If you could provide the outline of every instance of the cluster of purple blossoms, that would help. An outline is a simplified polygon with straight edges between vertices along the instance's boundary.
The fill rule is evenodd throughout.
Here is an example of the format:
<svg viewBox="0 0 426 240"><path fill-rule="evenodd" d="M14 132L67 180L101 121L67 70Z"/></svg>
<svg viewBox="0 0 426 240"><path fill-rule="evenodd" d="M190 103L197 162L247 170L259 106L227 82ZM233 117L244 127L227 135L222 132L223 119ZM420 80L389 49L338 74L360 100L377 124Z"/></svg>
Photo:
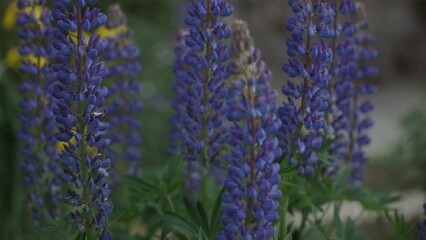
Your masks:
<svg viewBox="0 0 426 240"><path fill-rule="evenodd" d="M269 239L274 236L274 222L278 220L278 201L281 196L278 186L280 179L279 171L281 166L275 162L282 154L276 135L281 126L281 121L277 115L278 107L276 103L277 93L271 89L269 82L271 75L264 62L260 59L261 55L259 50L255 48L246 23L237 20L233 27L233 34L231 50L232 58L228 66L228 71L235 79L226 91L226 117L232 123L226 141L232 149L230 154L224 157L228 165L226 179L224 184L226 191L222 196L224 204L224 214L221 220L225 230L217 235L219 240L244 239Z"/></svg>
<svg viewBox="0 0 426 240"><path fill-rule="evenodd" d="M357 8L355 1L351 0L340 1L340 6L333 6L336 8L335 25L336 34L333 40L332 45L334 56L331 68L331 73L333 77L333 83L329 85L332 90L332 97L330 100L329 113L332 118L328 119L330 123L328 134L332 136L335 140L329 150L330 154L339 159L348 159L349 139L351 130L352 104L352 100L355 93L354 88L354 83L355 79L360 77L360 73L357 60L358 58L357 46L354 37L358 30L356 19ZM336 172L340 164L336 159L328 168L330 177Z"/></svg>
<svg viewBox="0 0 426 240"><path fill-rule="evenodd" d="M57 50L56 57L58 64L53 66L57 81L53 88L53 95L56 99L56 107L54 111L58 125L56 136L57 140L66 143L65 148L59 155L63 173L60 179L69 186L63 197L64 201L73 207L67 217L67 221L74 225L90 239L92 239L93 233L101 239L111 239L111 235L107 230L108 216L112 211L112 205L109 201L111 189L108 179L111 166L110 160L101 153L103 149L109 145L110 141L106 136L109 124L101 121L107 110L103 105L108 94L107 88L101 87L102 79L109 74L104 63L100 61L100 57L107 45L106 41L102 40L99 35L93 34L87 40L85 34L90 33L107 22L107 17L95 8L91 8L88 4L95 4L97 0L89 0L87 5L85 0L54 0L56 9L51 13L57 24L53 31L54 38L52 46ZM94 151L87 151L90 147Z"/></svg>
<svg viewBox="0 0 426 240"><path fill-rule="evenodd" d="M28 199L28 203L35 225L40 225L44 218L44 212L48 212L51 217L57 216L59 210L58 206L60 182L58 176L60 169L58 165L55 161L57 155L54 147L56 140L53 133L55 129L55 120L52 110L53 106L52 89L51 67L49 63L52 55L52 49L48 41L52 33L50 11L45 5L45 1L27 1L20 0L16 3L20 11L17 22L20 27L19 36L22 41L19 51L20 55L25 59L20 66L20 70L26 77L19 89L24 98L20 103L21 111L19 118L22 124L22 128L18 136L19 139L22 143L20 151L24 158L21 166L25 174L24 181L29 190Z"/></svg>
<svg viewBox="0 0 426 240"><path fill-rule="evenodd" d="M141 87L140 83L136 78L141 71L142 67L138 60L140 50L134 43L134 33L127 26L127 19L118 3L109 7L108 14L108 21L106 25L107 31L111 32L112 36L107 37L108 43L104 56L107 63L109 72L107 77L112 83L109 89L108 100L108 106L109 116L111 145L109 149L108 155L112 161L126 162L126 170L129 175L136 176L140 176L141 172L140 165L142 140L140 135L141 123L137 117L141 110L143 105L140 99Z"/></svg>
<svg viewBox="0 0 426 240"><path fill-rule="evenodd" d="M339 44L333 44L336 53L332 68L332 74L336 81L333 86L332 114L333 118L331 124L335 141L329 150L331 154L339 159L345 160L345 164L350 166L351 171L349 180L353 185L357 186L362 183L365 171L364 164L369 160L362 149L370 143L370 139L366 133L374 124L368 114L373 108L373 104L364 98L376 91L376 87L365 81L365 78L376 76L378 71L376 67L369 64L369 61L377 57L377 51L370 46L374 41L374 37L366 32L367 25L366 23L365 10L361 3L350 0L346 0L341 2L336 20L337 24L336 31L344 33L339 37L339 33L333 41ZM338 162L329 169L335 171L339 166Z"/></svg>
<svg viewBox="0 0 426 240"><path fill-rule="evenodd" d="M328 108L329 93L328 88L331 78L329 70L333 57L332 50L328 44L329 39L333 38L336 34L333 27L333 20L335 13L332 7L324 1L316 1L312 6L311 1L295 0L289 0L289 4L294 14L287 20L287 28L291 33L291 38L286 40L289 62L283 65L283 70L292 78L301 78L303 82L288 81L286 85L282 87L282 93L288 98L278 112L283 123L279 134L282 148L289 164L296 164L298 173L302 175L311 175L315 173L314 167L319 159L315 151L322 145L324 132L326 128L325 112Z"/></svg>
<svg viewBox="0 0 426 240"><path fill-rule="evenodd" d="M356 34L355 39L357 45L358 57L358 65L360 73L360 78L355 79L354 86L353 108L352 111L352 124L350 135L350 141L349 152L351 168L350 181L353 185L357 186L361 185L365 174L365 165L368 161L368 157L365 153L364 149L371 141L367 133L368 130L374 125L374 121L370 118L369 113L373 110L374 106L372 102L367 97L377 92L377 88L375 85L368 81L368 79L377 75L378 71L377 67L371 64L371 60L377 59L378 51L371 46L375 41L375 37L371 34L367 32L367 23L363 21L360 25L360 31Z"/></svg>
<svg viewBox="0 0 426 240"><path fill-rule="evenodd" d="M190 50L185 44L185 36L188 35L188 31L184 29L179 29L176 39L176 45L174 49L174 56L175 56L173 68L173 72L175 76L175 81L173 85L173 90L176 94L176 97L172 101L172 105L175 112L171 119L172 127L172 132L169 138L170 143L170 147L167 152L171 155L173 154L182 155L180 147L183 143L184 145L183 138L184 126L181 120L184 115L186 111L185 96L186 87L185 78L186 65L184 60L185 54Z"/></svg>
<svg viewBox="0 0 426 240"><path fill-rule="evenodd" d="M225 93L223 80L229 77L224 63L229 59L228 48L223 41L231 36L231 30L220 19L230 16L234 8L224 0L193 0L191 4L187 9L187 15L185 22L189 33L185 37L185 44L189 50L183 55L184 69L174 71L179 73L179 78L181 82L181 90L178 94L178 101L181 106L176 108L181 111L175 116L179 116L174 124L181 127L179 134L172 134L176 136L180 136L182 145L178 147L181 154L186 160L186 173L191 173L188 179L188 184L199 191L199 179L212 169L219 165L221 157L220 149L224 142L223 132L226 128L223 123L223 106Z"/></svg>
<svg viewBox="0 0 426 240"><path fill-rule="evenodd" d="M418 240L426 240L426 202L423 206L425 218L423 221L419 223L419 229L418 236Z"/></svg>

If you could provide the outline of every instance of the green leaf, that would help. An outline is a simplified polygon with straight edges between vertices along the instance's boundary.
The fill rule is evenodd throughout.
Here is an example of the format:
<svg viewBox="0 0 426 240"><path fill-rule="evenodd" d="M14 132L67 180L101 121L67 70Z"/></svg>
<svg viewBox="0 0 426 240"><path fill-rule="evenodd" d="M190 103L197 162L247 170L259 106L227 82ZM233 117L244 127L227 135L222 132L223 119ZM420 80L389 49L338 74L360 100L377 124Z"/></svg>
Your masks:
<svg viewBox="0 0 426 240"><path fill-rule="evenodd" d="M415 228L410 224L406 222L404 215L398 213L398 210L394 210L394 212L393 217L390 213L390 210L385 210L384 212L387 220L398 237L398 239L414 239L415 232Z"/></svg>
<svg viewBox="0 0 426 240"><path fill-rule="evenodd" d="M84 233L80 233L76 236L75 240L84 240L85 238L85 234Z"/></svg>
<svg viewBox="0 0 426 240"><path fill-rule="evenodd" d="M189 198L184 197L183 200L184 205L186 210L189 215L189 216L193 223L194 224L197 226L197 230L199 226L201 226L202 219L197 210L193 205L188 199Z"/></svg>
<svg viewBox="0 0 426 240"><path fill-rule="evenodd" d="M198 236L198 240L208 240L208 238L202 228L200 226Z"/></svg>
<svg viewBox="0 0 426 240"><path fill-rule="evenodd" d="M212 214L211 213L210 222L210 227L209 236L213 236L214 235L219 231L220 221L220 217L222 213L222 201L221 197L223 193L225 190L225 188L222 188L216 199Z"/></svg>
<svg viewBox="0 0 426 240"><path fill-rule="evenodd" d="M198 213L201 221L198 223L201 225L201 229L206 231L209 232L208 230L209 228L209 222L207 214L203 206L202 206L201 202L197 201L196 208L197 206Z"/></svg>
<svg viewBox="0 0 426 240"><path fill-rule="evenodd" d="M348 218L346 223L344 235L344 240L351 240L355 238L356 230L355 222L350 218Z"/></svg>
<svg viewBox="0 0 426 240"><path fill-rule="evenodd" d="M339 213L340 211L336 203L334 206L334 215L333 219L334 227L336 230L336 235L340 238L344 237L343 236L343 229L342 224Z"/></svg>
<svg viewBox="0 0 426 240"><path fill-rule="evenodd" d="M198 227L196 227L184 218L174 213L167 213L164 217L164 229L166 229L167 234L173 231L173 230L178 232L186 236L187 237L194 237L198 235Z"/></svg>
<svg viewBox="0 0 426 240"><path fill-rule="evenodd" d="M314 238L311 239L320 240L328 240L328 239L325 234L323 230L324 229L320 229L319 226L318 226L311 221L308 222L310 223L312 230L313 235L314 233Z"/></svg>
<svg viewBox="0 0 426 240"><path fill-rule="evenodd" d="M136 191L143 193L154 193L158 192L158 189L156 185L149 182L145 180L137 178L132 176L124 175L120 175L118 178L121 183Z"/></svg>
<svg viewBox="0 0 426 240"><path fill-rule="evenodd" d="M293 233L291 232L289 233L288 233L286 237L285 236L284 240L293 240Z"/></svg>

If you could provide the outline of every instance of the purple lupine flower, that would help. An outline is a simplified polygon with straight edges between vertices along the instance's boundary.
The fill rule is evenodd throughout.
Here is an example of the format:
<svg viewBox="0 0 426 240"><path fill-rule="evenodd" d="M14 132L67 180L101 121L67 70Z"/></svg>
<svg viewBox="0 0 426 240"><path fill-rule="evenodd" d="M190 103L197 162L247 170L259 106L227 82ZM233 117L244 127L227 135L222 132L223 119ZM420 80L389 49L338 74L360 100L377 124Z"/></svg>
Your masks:
<svg viewBox="0 0 426 240"><path fill-rule="evenodd" d="M188 16L184 19L189 32L185 37L185 44L189 49L184 56L185 69L179 72L178 78L184 81L183 90L177 94L183 94L177 97L183 100L182 104L177 115L182 128L180 134L182 144L178 151L186 160L186 172L191 174L188 179L188 184L197 186L195 190L200 190L199 181L207 172L219 165L221 158L220 147L224 143L223 134L224 129L223 118L224 85L223 80L228 77L224 62L229 58L228 48L223 41L231 36L231 30L220 20L231 15L233 11L232 6L225 0L193 0L187 11Z"/></svg>
<svg viewBox="0 0 426 240"><path fill-rule="evenodd" d="M359 26L360 30L355 36L355 40L357 45L358 59L359 77L354 80L354 94L352 107L351 130L349 140L349 151L351 170L349 181L356 186L361 185L365 174L365 165L368 159L363 149L372 141L366 132L375 124L368 114L373 110L374 106L372 102L369 100L368 96L375 93L377 91L377 87L368 80L378 74L378 70L376 66L372 65L371 60L377 59L378 51L371 46L375 41L375 37L367 31L368 26L366 20L366 15L364 6L360 3L358 3L358 15L360 23Z"/></svg>
<svg viewBox="0 0 426 240"><path fill-rule="evenodd" d="M327 166L327 176L332 177L340 166L339 160L346 159L349 151L349 135L352 126L351 121L352 112L351 109L352 99L354 95L354 82L356 78L360 77L360 72L357 63L358 56L357 49L357 45L354 37L358 30L356 18L357 8L354 0L340 1L340 5L333 4L333 7L337 10L334 21L336 33L332 43L332 49L335 54L331 65L332 83L329 87L332 97L330 100L328 120L330 124L327 133L335 140L329 150L330 154L336 158L330 166Z"/></svg>
<svg viewBox="0 0 426 240"><path fill-rule="evenodd" d="M105 28L113 34L107 37L108 45L104 55L106 60L109 65L108 81L112 82L109 89L108 101L109 119L111 131L110 135L112 144L109 150L108 155L112 161L118 161L127 163L125 164L117 164L117 167L125 166L128 174L134 176L139 176L141 173L140 165L141 155L140 147L141 149L142 140L140 135L141 123L137 116L143 107L140 97L141 89L141 83L136 79L141 70L141 66L137 59L139 56L139 49L134 43L134 33L127 26L127 19L119 4L110 5L108 12L108 21Z"/></svg>
<svg viewBox="0 0 426 240"><path fill-rule="evenodd" d="M368 160L363 150L364 146L369 144L370 140L366 132L373 125L373 121L366 115L372 110L373 106L369 100L361 102L361 99L366 99L364 95L368 95L375 92L376 88L362 78L371 77L377 74L377 68L369 64L369 61L377 57L377 50L370 48L375 39L370 34L366 33L366 26L365 10L362 4L353 0L340 1L340 6L333 5L337 10L338 17L335 17L335 23L337 34L333 41L333 49L336 53L332 65L332 75L336 80L332 85L334 92L329 110L332 116L331 125L328 132L335 140L329 151L336 159L332 165L327 167L327 174L332 176L340 166L339 160L343 160L345 165L349 165L351 169L350 182L354 185L361 185L365 170L364 165ZM339 32L343 33L339 38Z"/></svg>
<svg viewBox="0 0 426 240"><path fill-rule="evenodd" d="M169 138L170 143L170 147L167 152L171 155L183 156L183 147L185 144L185 136L189 135L182 120L185 116L187 108L187 103L186 105L187 98L186 93L188 85L186 83L185 76L188 66L185 62L185 54L191 50L185 45L185 38L190 32L186 29L179 29L176 40L176 45L174 51L175 57L173 71L176 78L172 88L176 95L172 102L175 112L171 119L172 125L172 132ZM185 186L188 189L193 189L198 193L202 192L200 183L203 177L206 173L206 169L202 168L200 162L192 161L188 161L185 163L184 174L188 176Z"/></svg>
<svg viewBox="0 0 426 240"><path fill-rule="evenodd" d="M425 217L423 221L419 223L418 227L419 227L418 237L417 235L418 240L426 240L426 202L423 206L424 212L424 217Z"/></svg>
<svg viewBox="0 0 426 240"><path fill-rule="evenodd" d="M271 89L269 82L271 75L264 62L260 59L261 55L259 50L255 48L246 23L238 20L233 25L232 60L227 69L236 78L226 92L227 119L234 124L229 128L229 135L226 142L231 146L232 150L230 154L225 156L228 165L225 183L226 192L222 195L222 199L225 204L223 216L221 220L224 227L223 232L218 234L218 239L222 240L241 239L270 239L274 234L274 222L278 220L277 210L279 206L278 201L281 196L278 186L280 179L279 171L281 166L274 161L282 155L278 140L275 136L281 125L281 121L277 115L278 106L275 102L277 98L277 93Z"/></svg>
<svg viewBox="0 0 426 240"><path fill-rule="evenodd" d="M26 1L20 0L16 2L20 11L17 23L20 27L19 36L22 42L19 51L20 55L25 59L20 66L20 71L25 74L25 79L19 89L23 97L20 103L21 111L19 118L22 124L18 137L21 142L20 152L24 158L21 166L24 172L24 183L28 187L29 191L27 198L30 213L36 226L40 225L45 220L44 216L46 212L52 217L56 217L59 213L58 202L59 198L60 180L58 176L60 169L56 161L57 155L55 149L56 140L53 133L56 125L54 116L52 111L53 105L53 101L51 92L52 88L51 67L49 63L52 53L52 49L49 43L52 34L50 11L45 5L45 1ZM39 15L35 10L40 10Z"/></svg>
<svg viewBox="0 0 426 240"><path fill-rule="evenodd" d="M318 158L315 151L321 146L323 139L323 133L326 127L325 112L328 107L329 92L328 87L331 77L329 70L333 55L327 43L330 38L334 37L335 32L332 26L335 11L324 1L317 1L311 6L311 1L295 0L288 0L294 15L287 20L287 28L291 33L291 38L286 40L289 62L283 65L283 69L290 77L303 79L303 83L288 80L287 85L282 87L282 92L288 99L279 110L280 116L283 124L281 128L280 136L281 146L289 163L297 165L297 170L299 174L313 175Z"/></svg>
<svg viewBox="0 0 426 240"><path fill-rule="evenodd" d="M186 65L184 61L185 54L189 51L188 47L185 44L185 36L188 35L188 31L185 29L179 29L176 39L176 45L174 51L175 58L174 61L173 71L176 78L173 86L173 90L176 95L172 102L172 105L175 111L171 119L172 127L172 132L169 138L170 146L167 152L171 155L175 154L179 156L181 155L181 151L180 146L184 144L183 139L184 124L181 120L186 110L185 99L185 91L186 86L185 81L185 75Z"/></svg>
<svg viewBox="0 0 426 240"><path fill-rule="evenodd" d="M102 79L107 76L108 72L104 63L100 61L100 56L107 46L107 42L101 39L100 35L93 34L87 40L84 33L89 33L106 23L107 17L96 8L92 8L88 5L96 4L97 0L92 0L87 3L83 0L54 0L56 9L51 13L57 23L53 33L54 37L53 46L57 51L56 57L59 63L53 66L58 81L53 90L53 94L57 102L54 111L59 128L56 134L56 140L67 143L60 155L60 162L63 169L62 180L68 188L62 199L71 206L71 213L67 216L66 220L77 227L90 240L94 235L102 239L111 239L111 235L107 230L108 216L112 211L112 205L109 201L111 189L108 179L111 162L102 152L111 142L106 136L109 125L101 120L107 111L103 105L108 94L107 88L101 86Z"/></svg>

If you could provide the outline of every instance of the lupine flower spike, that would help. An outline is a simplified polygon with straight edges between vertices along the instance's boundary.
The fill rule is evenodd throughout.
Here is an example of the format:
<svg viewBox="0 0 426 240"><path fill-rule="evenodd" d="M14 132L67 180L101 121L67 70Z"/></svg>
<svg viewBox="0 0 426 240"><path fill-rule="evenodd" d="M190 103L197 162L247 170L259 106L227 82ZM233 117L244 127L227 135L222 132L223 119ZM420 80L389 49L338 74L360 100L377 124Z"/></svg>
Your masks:
<svg viewBox="0 0 426 240"><path fill-rule="evenodd" d="M274 222L278 220L277 210L279 206L278 201L281 196L278 186L280 179L279 172L280 168L279 164L275 162L282 154L276 134L282 124L276 114L278 109L276 102L277 93L271 89L269 82L271 75L264 62L260 59L261 55L259 50L255 48L246 23L237 20L233 25L232 52L232 60L228 67L229 72L236 78L226 92L227 119L233 123L229 130L227 142L232 148L231 154L224 157L228 163L225 185L226 191L221 198L225 204L224 209L224 214L221 220L225 230L218 235L218 239L255 239L262 240L271 239L274 234Z"/></svg>
<svg viewBox="0 0 426 240"><path fill-rule="evenodd" d="M168 151L169 155L176 154L180 156L182 153L180 148L184 143L183 139L185 130L183 129L184 125L181 119L185 116L186 108L185 100L186 92L185 73L187 65L185 63L184 58L189 49L185 44L185 36L188 35L188 31L185 29L179 29L176 39L176 45L174 51L174 57L175 55L173 70L176 79L173 85L173 90L176 94L176 95L172 102L172 105L175 111L171 119L172 129L172 133L169 138L170 144Z"/></svg>
<svg viewBox="0 0 426 240"><path fill-rule="evenodd" d="M184 94L179 98L184 99L183 106L178 108L185 112L179 113L182 129L181 133L183 145L179 149L186 161L186 171L191 174L187 183L199 192L199 176L203 176L212 168L219 165L221 158L220 149L224 142L223 137L224 128L222 111L225 92L223 80L228 77L224 62L229 58L228 48L223 41L231 36L231 30L220 20L231 15L233 8L226 0L193 0L187 11L188 15L185 20L189 33L185 37L185 43L189 50L184 56L185 69L178 72L183 75L178 77L184 79L185 85L185 90L178 94ZM192 179L193 175L197 178Z"/></svg>
<svg viewBox="0 0 426 240"><path fill-rule="evenodd" d="M107 110L103 105L108 92L105 87L101 87L102 79L107 76L108 72L100 58L101 54L107 46L107 42L101 39L100 35L92 34L88 40L85 35L95 30L100 26L106 23L107 17L96 8L90 8L98 1L94 0L87 1L81 0L54 0L56 9L51 13L56 21L56 26L53 32L54 36L53 46L58 51L56 56L59 64L53 66L58 83L54 87L54 95L58 103L54 111L59 127L56 136L57 140L67 143L60 155L60 160L63 170L62 179L67 189L62 199L71 206L71 211L65 220L74 225L89 239L99 238L103 240L111 239L111 234L107 231L108 216L112 211L112 205L109 201L111 190L108 178L111 167L110 160L101 153L110 143L106 136L109 124L101 121ZM90 147L95 150L88 151Z"/></svg>
<svg viewBox="0 0 426 240"><path fill-rule="evenodd" d="M27 199L31 214L35 225L39 225L46 220L44 216L47 211L52 218L58 215L58 194L60 183L58 176L60 169L56 161L56 152L54 148L56 140L54 136L55 124L55 119L52 110L53 101L51 93L52 88L51 67L49 63L52 53L52 49L49 42L52 33L50 11L45 5L45 1L25 1L21 0L17 2L17 6L20 10L17 23L20 27L19 36L22 41L22 44L19 49L19 54L25 59L20 66L20 71L25 74L26 78L19 89L24 98L20 103L21 111L19 118L22 124L22 128L18 136L22 144L20 150L24 159L21 166L24 171L25 175L24 181L29 190L29 194Z"/></svg>
<svg viewBox="0 0 426 240"><path fill-rule="evenodd" d="M357 63L358 55L357 48L357 44L355 40L355 35L358 31L357 16L357 8L354 0L347 0L343 1L338 1L334 2L334 8L336 9L335 22L334 21L336 33L333 39L333 48L334 56L331 68L331 73L333 77L332 82L330 86L332 97L329 102L330 102L329 110L327 119L330 124L327 132L328 136L335 140L329 150L330 154L340 160L347 159L347 154L349 147L349 136L351 131L352 101L355 93L354 88L354 83L355 79L360 77L360 72ZM327 166L328 170L326 174L331 177L335 174L338 169L340 164L338 160L334 160L332 165Z"/></svg>
<svg viewBox="0 0 426 240"><path fill-rule="evenodd" d="M327 41L335 35L333 24L334 10L324 1L315 1L311 5L311 1L297 0L288 0L294 15L287 20L287 28L291 33L291 38L286 40L289 62L283 65L283 70L292 78L302 78L303 83L288 81L286 85L282 87L282 92L287 98L279 112L283 123L280 134L281 146L290 164L296 164L298 173L302 175L311 175L315 173L314 167L319 159L315 151L322 145L324 132L326 127L325 112L328 107L329 92L328 87L331 77L329 69L333 56Z"/></svg>
<svg viewBox="0 0 426 240"><path fill-rule="evenodd" d="M371 142L370 138L367 134L367 130L371 128L374 124L373 120L369 117L369 113L373 110L374 106L372 102L367 98L369 96L377 91L377 87L368 80L378 74L378 68L371 64L371 61L378 57L378 51L371 46L375 41L375 37L367 31L368 26L366 16L366 12L364 6L359 2L357 2L357 14L359 18L359 32L356 34L355 39L357 45L359 77L355 79L354 86L354 91L352 111L350 139L348 155L350 161L351 167L350 181L353 185L358 186L362 184L365 172L365 165L368 159L363 149Z"/></svg>
<svg viewBox="0 0 426 240"><path fill-rule="evenodd" d="M108 41L108 45L104 55L108 65L109 72L107 79L111 82L109 90L108 101L108 113L111 130L110 136L112 144L108 155L113 162L124 162L127 164L118 164L116 165L127 167L122 171L118 170L117 172L126 172L130 175L138 177L141 173L140 165L141 155L141 148L142 140L140 136L141 123L137 117L142 108L141 95L141 85L136 78L141 70L141 66L137 59L139 56L139 49L134 43L133 37L134 33L127 26L127 20L118 3L109 7L108 14L108 21L105 28L108 33L105 37Z"/></svg>

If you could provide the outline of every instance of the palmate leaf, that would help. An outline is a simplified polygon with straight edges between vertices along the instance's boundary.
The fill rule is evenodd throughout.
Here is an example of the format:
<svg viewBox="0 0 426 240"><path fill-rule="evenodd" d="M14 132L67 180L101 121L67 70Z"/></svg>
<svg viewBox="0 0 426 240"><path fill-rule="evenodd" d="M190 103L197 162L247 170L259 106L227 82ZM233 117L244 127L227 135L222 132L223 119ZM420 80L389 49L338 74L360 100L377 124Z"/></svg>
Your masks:
<svg viewBox="0 0 426 240"><path fill-rule="evenodd" d="M393 214L391 214L391 210L386 210L385 213L386 218L388 222L392 227L393 230L399 239L414 239L415 229L413 225L406 222L404 215L398 213L398 210L393 210Z"/></svg>
<svg viewBox="0 0 426 240"><path fill-rule="evenodd" d="M165 226L165 231L162 233L167 235L168 233L176 232L184 235L190 239L200 239L204 240L215 239L216 234L220 231L220 218L222 211L222 205L221 196L224 190L222 190L218 195L215 201L214 207L212 208L211 212L207 212L206 209L200 201L196 202L195 204L185 197L183 199L183 204L185 208L185 215L180 215L176 213L167 213L164 218Z"/></svg>
<svg viewBox="0 0 426 240"><path fill-rule="evenodd" d="M136 177L125 175L119 175L118 180L120 181L119 182L133 190L144 195L145 194L156 194L159 192L158 185L151 182L145 179L138 178Z"/></svg>
<svg viewBox="0 0 426 240"><path fill-rule="evenodd" d="M219 233L220 222L220 218L222 214L222 201L221 197L223 193L225 190L225 188L222 188L215 201L215 204L212 212L210 216L210 227L209 236L214 237L214 236L218 231Z"/></svg>
<svg viewBox="0 0 426 240"><path fill-rule="evenodd" d="M284 240L293 240L293 235L291 231L290 233L288 233L286 237L285 236Z"/></svg>
<svg viewBox="0 0 426 240"><path fill-rule="evenodd" d="M323 228L319 226L314 223L315 222L309 221L310 225L312 229L313 238L310 239L321 240L329 240L325 234Z"/></svg>
<svg viewBox="0 0 426 240"><path fill-rule="evenodd" d="M54 220L42 227L37 228L34 232L25 238L25 240L79 240L82 236L76 228L65 221L64 218L60 218L61 220L54 221Z"/></svg>
<svg viewBox="0 0 426 240"><path fill-rule="evenodd" d="M208 238L202 228L200 227L199 229L198 240L208 240Z"/></svg>
<svg viewBox="0 0 426 240"><path fill-rule="evenodd" d="M199 228L200 227L206 229L208 229L208 220L205 213L200 213L199 209L195 206L194 206L185 196L183 200L185 208L188 214L190 219L192 222L193 226L196 226L197 231ZM198 202L197 205L199 206L201 203ZM202 211L204 212L204 208Z"/></svg>
<svg viewBox="0 0 426 240"><path fill-rule="evenodd" d="M164 217L164 226L161 239L167 239L166 237L171 233L175 231L185 236L187 240L198 236L198 228L195 227L194 224L188 221L183 217L175 213L169 212Z"/></svg>

